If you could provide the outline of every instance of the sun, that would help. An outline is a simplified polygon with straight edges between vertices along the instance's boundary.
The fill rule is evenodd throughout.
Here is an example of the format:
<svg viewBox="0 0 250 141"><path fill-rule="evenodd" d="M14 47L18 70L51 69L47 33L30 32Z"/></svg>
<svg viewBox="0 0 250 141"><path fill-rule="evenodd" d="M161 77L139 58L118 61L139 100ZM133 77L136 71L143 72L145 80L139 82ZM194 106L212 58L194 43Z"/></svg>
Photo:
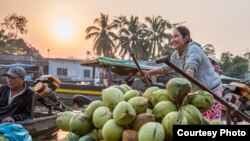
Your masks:
<svg viewBox="0 0 250 141"><path fill-rule="evenodd" d="M72 39L74 34L74 27L73 23L68 20L59 20L55 22L53 26L53 31L56 37L57 38L62 41L68 41Z"/></svg>

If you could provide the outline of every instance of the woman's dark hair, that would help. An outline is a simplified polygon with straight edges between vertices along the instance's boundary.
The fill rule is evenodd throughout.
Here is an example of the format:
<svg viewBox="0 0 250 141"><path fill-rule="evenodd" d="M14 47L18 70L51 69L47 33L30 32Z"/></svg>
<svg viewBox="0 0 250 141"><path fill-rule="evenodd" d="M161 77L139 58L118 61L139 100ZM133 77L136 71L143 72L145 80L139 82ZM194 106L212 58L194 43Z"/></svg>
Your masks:
<svg viewBox="0 0 250 141"><path fill-rule="evenodd" d="M188 43L192 41L189 29L187 27L183 26L179 26L174 29L177 30L179 33L180 31L180 33L183 37L188 36L187 44Z"/></svg>

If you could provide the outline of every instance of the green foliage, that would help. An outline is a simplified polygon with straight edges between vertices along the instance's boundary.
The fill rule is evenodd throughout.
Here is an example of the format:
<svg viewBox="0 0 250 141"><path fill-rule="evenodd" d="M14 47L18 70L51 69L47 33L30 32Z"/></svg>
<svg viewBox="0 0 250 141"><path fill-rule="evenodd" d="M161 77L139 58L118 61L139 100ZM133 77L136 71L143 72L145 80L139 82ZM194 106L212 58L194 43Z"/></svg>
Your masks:
<svg viewBox="0 0 250 141"><path fill-rule="evenodd" d="M28 20L23 16L19 16L15 13L13 13L8 16L4 18L4 22L1 23L2 27L3 25L5 29L9 31L8 34L9 35L14 38L16 38L18 36L18 32L20 32L22 34L26 34L27 32L27 24Z"/></svg>
<svg viewBox="0 0 250 141"><path fill-rule="evenodd" d="M206 44L206 45L202 47L202 48L206 55L207 53L208 57L210 55L215 55L215 50L213 45L211 44Z"/></svg>
<svg viewBox="0 0 250 141"><path fill-rule="evenodd" d="M221 65L221 68L223 72L223 74L229 76L239 78L243 78L248 71L248 60L243 58L239 56L235 56L235 57L231 59L229 58L224 59L224 61Z"/></svg>
<svg viewBox="0 0 250 141"><path fill-rule="evenodd" d="M167 55L171 55L171 53L175 50L168 45L166 45L161 49L161 54L157 57L159 57Z"/></svg>
<svg viewBox="0 0 250 141"><path fill-rule="evenodd" d="M109 23L109 19L108 15L105 15L101 13L99 18L98 18L94 20L94 24L97 24L97 26L89 26L85 31L87 34L85 38L86 39L94 38L93 43L94 43L93 50L97 56L104 56L111 57L115 57L114 55L116 51L116 47L113 41L113 39L117 39L116 34L111 31L117 27L117 25L115 24Z"/></svg>
<svg viewBox="0 0 250 141"><path fill-rule="evenodd" d="M129 53L127 49L128 47L132 49L137 59L141 60L145 60L154 59L157 57L161 57L165 55L169 55L172 51L169 44L171 37L169 30L173 29L176 25L180 25L184 22L175 23L173 24L164 19L160 16L153 17L155 16L145 18L145 24L140 21L138 17L132 15L129 19L125 16L120 16L115 18L111 24L107 23L107 19L108 15L101 14L100 18L95 20L95 23L98 23L101 28L96 26L89 26L86 30L87 35L84 39L89 39L94 37L94 44L93 49L97 55L102 55L106 56L113 55L117 48L120 58L124 59L125 57L129 57ZM116 31L112 32L112 37L111 34L107 35L107 32L111 33L110 29L116 29ZM105 28L109 26L111 28ZM101 37L102 43L100 40Z"/></svg>
<svg viewBox="0 0 250 141"><path fill-rule="evenodd" d="M159 57L161 56L161 52L164 51L164 48L167 44L166 40L170 41L171 36L168 32L167 34L166 31L173 28L172 24L166 20L164 20L161 16L157 16L157 17L152 16L152 18L148 17L145 18L146 23L148 24L148 29L147 27L148 33L148 38L147 38L150 44L149 51L150 55L151 54L150 58L155 59L157 58L155 57Z"/></svg>
<svg viewBox="0 0 250 141"><path fill-rule="evenodd" d="M18 36L17 32L18 33L19 32L22 34L26 34L27 32L27 28L26 30L27 25L26 25L28 21L27 20L26 18L22 16L18 16L18 15L14 13L4 18L4 20L1 24L0 33L0 54L15 55L28 55L36 57L42 57L37 49L36 49L31 45L25 41L21 38L17 38Z"/></svg>

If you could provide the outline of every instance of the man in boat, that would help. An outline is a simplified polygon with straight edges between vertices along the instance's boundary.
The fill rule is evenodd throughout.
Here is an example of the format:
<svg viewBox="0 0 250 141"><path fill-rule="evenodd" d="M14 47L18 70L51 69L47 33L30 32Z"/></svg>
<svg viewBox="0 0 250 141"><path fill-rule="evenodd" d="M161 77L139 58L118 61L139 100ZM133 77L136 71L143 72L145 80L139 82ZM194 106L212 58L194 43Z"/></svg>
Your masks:
<svg viewBox="0 0 250 141"><path fill-rule="evenodd" d="M11 122L22 121L27 120L31 118L33 100L32 100L34 95L34 91L30 89L25 81L25 78L26 72L24 68L17 66L18 67L13 67L8 70L5 74L3 75L7 77L7 85L2 86L0 89L0 122L2 123L7 122Z"/></svg>
<svg viewBox="0 0 250 141"><path fill-rule="evenodd" d="M126 77L125 82L128 84L126 85L132 86L133 83L136 76L137 75L133 72L129 72L129 74L127 78Z"/></svg>

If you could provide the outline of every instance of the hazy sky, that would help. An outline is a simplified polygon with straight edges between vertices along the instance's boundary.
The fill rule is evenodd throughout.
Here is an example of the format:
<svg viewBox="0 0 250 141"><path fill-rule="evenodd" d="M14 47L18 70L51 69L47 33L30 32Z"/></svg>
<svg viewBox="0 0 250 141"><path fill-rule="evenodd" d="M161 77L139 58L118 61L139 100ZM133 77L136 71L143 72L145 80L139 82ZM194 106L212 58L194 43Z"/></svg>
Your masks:
<svg viewBox="0 0 250 141"><path fill-rule="evenodd" d="M0 0L0 22L2 22L5 17L12 13L16 13L27 18L28 22L28 33L23 38L37 49L45 57L56 57L65 58L72 57L82 59L86 57L86 51L92 51L92 40L85 40L85 28L93 24L94 19L99 17L101 13L109 15L110 21L116 16L124 15L130 17L131 15L138 16L143 23L146 16L161 16L172 23L177 22L185 21L185 25L190 29L192 38L196 41L203 45L210 43L215 47L216 55L218 58L222 52L229 51L235 55L241 55L250 50L250 0ZM50 50L48 54L48 49Z"/></svg>

